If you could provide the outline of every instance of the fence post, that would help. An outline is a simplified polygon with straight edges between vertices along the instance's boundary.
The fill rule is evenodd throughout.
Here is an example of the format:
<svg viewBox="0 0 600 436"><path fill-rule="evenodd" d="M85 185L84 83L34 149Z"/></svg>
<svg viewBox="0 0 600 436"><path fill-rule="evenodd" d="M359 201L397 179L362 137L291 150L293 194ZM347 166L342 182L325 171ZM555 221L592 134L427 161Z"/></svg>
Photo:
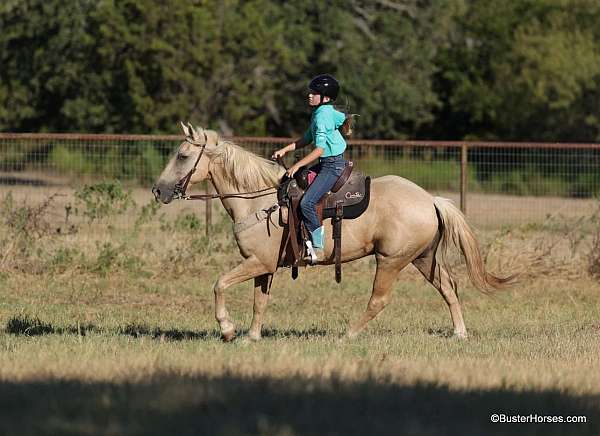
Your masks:
<svg viewBox="0 0 600 436"><path fill-rule="evenodd" d="M467 171L468 159L467 161L468 153L468 146L464 142L461 146L461 165L460 174L461 178L460 183L460 208L462 212L465 216L467 212L466 203L467 177Z"/></svg>

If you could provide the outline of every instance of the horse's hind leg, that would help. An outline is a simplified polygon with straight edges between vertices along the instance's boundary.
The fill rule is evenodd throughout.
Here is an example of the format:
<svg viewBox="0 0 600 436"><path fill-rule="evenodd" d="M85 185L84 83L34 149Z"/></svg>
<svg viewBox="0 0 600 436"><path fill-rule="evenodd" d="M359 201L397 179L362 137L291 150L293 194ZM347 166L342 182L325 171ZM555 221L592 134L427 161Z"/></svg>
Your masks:
<svg viewBox="0 0 600 436"><path fill-rule="evenodd" d="M414 265L433 286L441 293L449 308L454 328L454 335L459 338L467 338L467 332L463 318L457 291L457 286L455 281L450 274L446 267L436 262L435 257L435 250L431 250L424 255L413 261Z"/></svg>
<svg viewBox="0 0 600 436"><path fill-rule="evenodd" d="M376 255L377 263L377 268L372 293L365 312L357 322L351 326L346 335L347 337L352 338L356 337L365 327L367 323L380 313L390 301L392 287L399 273L410 261L404 258L385 257L379 254Z"/></svg>

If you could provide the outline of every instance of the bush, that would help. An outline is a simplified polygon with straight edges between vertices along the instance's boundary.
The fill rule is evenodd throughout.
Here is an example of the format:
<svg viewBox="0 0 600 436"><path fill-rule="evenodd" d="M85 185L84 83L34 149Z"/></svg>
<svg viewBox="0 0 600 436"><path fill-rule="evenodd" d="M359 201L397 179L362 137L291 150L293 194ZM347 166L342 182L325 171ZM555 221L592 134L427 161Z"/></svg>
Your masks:
<svg viewBox="0 0 600 436"><path fill-rule="evenodd" d="M49 161L52 168L58 172L68 174L94 174L95 170L93 162L91 159L87 159L86 155L81 150L71 149L61 145L53 147L50 153Z"/></svg>
<svg viewBox="0 0 600 436"><path fill-rule="evenodd" d="M25 204L17 206L10 192L2 200L0 207L0 219L5 235L0 241L0 270L9 259L16 265L25 266L24 259L28 259L33 253L40 250L38 242L42 239L54 234L54 229L48 220L48 211L58 194L53 194L40 204L33 206Z"/></svg>
<svg viewBox="0 0 600 436"><path fill-rule="evenodd" d="M83 256L79 249L75 248L65 247L59 247L51 256L48 263L47 267L51 270L55 272L63 272L74 266L79 257L81 259Z"/></svg>
<svg viewBox="0 0 600 436"><path fill-rule="evenodd" d="M137 179L142 185L154 182L161 172L164 166L164 161L160 153L152 146L148 145L143 150L139 157L135 160L136 166Z"/></svg>
<svg viewBox="0 0 600 436"><path fill-rule="evenodd" d="M100 275L104 275L117 263L117 259L119 255L119 249L111 244L110 242L106 242L101 245L97 242L98 254L97 259L90 266L90 270L93 272L99 273Z"/></svg>
<svg viewBox="0 0 600 436"><path fill-rule="evenodd" d="M187 232L194 232L199 230L205 227L195 213L186 213L177 217L172 227L176 230Z"/></svg>
<svg viewBox="0 0 600 436"><path fill-rule="evenodd" d="M119 181L104 181L99 183L85 186L74 193L78 203L84 205L83 215L87 217L90 221L101 219L111 216L122 214L128 210L134 203L130 191L125 191Z"/></svg>

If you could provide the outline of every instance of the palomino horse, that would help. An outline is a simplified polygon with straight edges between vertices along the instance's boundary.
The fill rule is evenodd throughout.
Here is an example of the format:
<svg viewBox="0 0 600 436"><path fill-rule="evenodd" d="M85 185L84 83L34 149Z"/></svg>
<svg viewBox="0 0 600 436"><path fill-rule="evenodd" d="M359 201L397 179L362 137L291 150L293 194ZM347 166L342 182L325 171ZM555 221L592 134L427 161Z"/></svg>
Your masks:
<svg viewBox="0 0 600 436"><path fill-rule="evenodd" d="M451 243L460 249L465 259L469 277L475 287L484 292L488 292L505 287L512 278L499 278L486 272L477 241L460 211L447 199L432 196L416 184L397 176L390 175L372 179L370 206L359 218L345 221L343 227L342 262L348 262L370 255L375 255L377 267L371 296L365 313L348 329L347 336L355 337L390 301L392 287L401 270L411 262L440 293L449 307L456 337L465 338L467 334L457 293L456 283L447 265L445 252ZM278 268L278 257L283 231L276 220L270 220L266 211L277 203L275 190L270 188L277 186L285 171L280 165L255 155L232 143L221 139L216 132L182 124L185 138L152 189L156 199L166 204L185 195L187 186L207 179L211 181L225 209L233 220L235 237L244 260L231 271L220 276L214 286L215 313L223 338L228 341L235 337L235 327L225 306L225 289L250 279L254 279L254 298L253 317L249 333L251 339L260 340L263 317L269 297L269 279ZM333 245L331 220L326 220L325 260L320 264L331 264Z"/></svg>

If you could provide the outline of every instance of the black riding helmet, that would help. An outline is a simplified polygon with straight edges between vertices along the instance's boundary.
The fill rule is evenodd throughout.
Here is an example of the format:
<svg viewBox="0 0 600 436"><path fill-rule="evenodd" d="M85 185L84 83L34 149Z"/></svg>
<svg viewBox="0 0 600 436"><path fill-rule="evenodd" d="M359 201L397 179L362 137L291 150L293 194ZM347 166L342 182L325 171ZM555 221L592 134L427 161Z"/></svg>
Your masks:
<svg viewBox="0 0 600 436"><path fill-rule="evenodd" d="M327 96L334 100L337 98L339 91L340 86L337 80L332 76L328 74L323 74L317 76L313 78L309 84L309 89L323 96Z"/></svg>

